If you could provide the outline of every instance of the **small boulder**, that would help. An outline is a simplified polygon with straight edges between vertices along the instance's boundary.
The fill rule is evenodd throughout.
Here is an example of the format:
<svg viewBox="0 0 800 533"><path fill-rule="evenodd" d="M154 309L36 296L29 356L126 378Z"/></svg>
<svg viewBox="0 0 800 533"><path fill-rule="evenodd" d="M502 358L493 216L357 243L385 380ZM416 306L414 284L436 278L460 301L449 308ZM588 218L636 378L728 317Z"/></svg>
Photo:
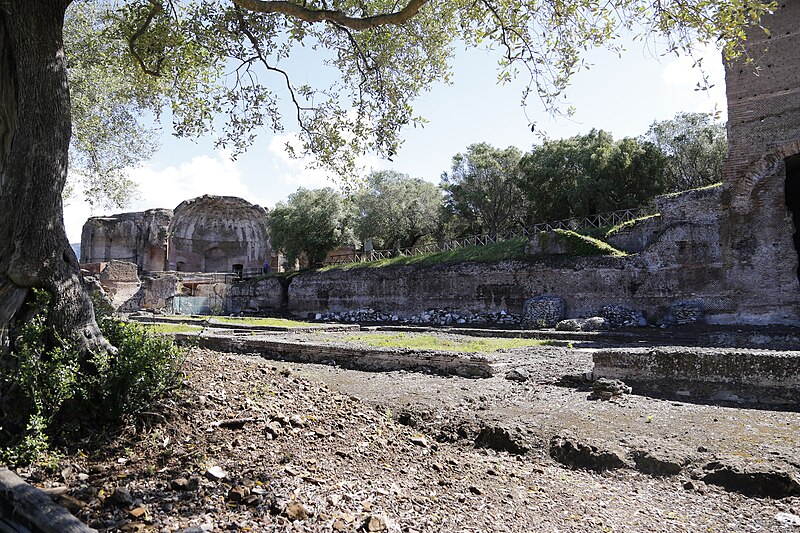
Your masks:
<svg viewBox="0 0 800 533"><path fill-rule="evenodd" d="M287 504L283 514L287 518L292 521L299 520L305 520L309 515L308 511L303 504L297 501L293 501Z"/></svg>
<svg viewBox="0 0 800 533"><path fill-rule="evenodd" d="M513 381L523 382L527 381L530 377L529 373L525 369L521 368L516 368L518 369L513 369L507 372L505 376L505 379Z"/></svg>
<svg viewBox="0 0 800 533"><path fill-rule="evenodd" d="M220 467L215 465L210 467L206 471L206 477L213 481L220 481L226 478L228 474L225 470Z"/></svg>
<svg viewBox="0 0 800 533"><path fill-rule="evenodd" d="M633 389L622 381L617 379L600 378L595 380L592 386L592 393L593 397L603 400L609 400L615 397L619 397L625 394L630 394Z"/></svg>

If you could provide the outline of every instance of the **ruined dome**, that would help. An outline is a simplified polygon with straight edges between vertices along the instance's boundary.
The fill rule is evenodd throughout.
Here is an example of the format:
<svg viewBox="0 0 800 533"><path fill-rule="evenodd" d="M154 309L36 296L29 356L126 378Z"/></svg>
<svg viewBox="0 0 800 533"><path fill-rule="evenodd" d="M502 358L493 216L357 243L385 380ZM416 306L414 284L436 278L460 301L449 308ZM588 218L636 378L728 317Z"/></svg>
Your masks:
<svg viewBox="0 0 800 533"><path fill-rule="evenodd" d="M181 203L174 210L174 215L169 228L170 241L169 260L171 266L177 270L201 272L230 272L236 269L260 268L269 255L269 243L267 233L267 210L238 197L205 195Z"/></svg>

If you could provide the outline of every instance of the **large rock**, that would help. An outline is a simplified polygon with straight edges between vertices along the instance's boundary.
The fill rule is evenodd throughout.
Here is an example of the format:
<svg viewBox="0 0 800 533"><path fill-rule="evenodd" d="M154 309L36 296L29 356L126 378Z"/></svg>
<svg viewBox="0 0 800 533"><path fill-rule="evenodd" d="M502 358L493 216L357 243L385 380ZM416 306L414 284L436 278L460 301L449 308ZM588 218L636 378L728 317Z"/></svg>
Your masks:
<svg viewBox="0 0 800 533"><path fill-rule="evenodd" d="M647 321L641 311L630 309L620 305L607 305L602 308L601 314L611 328L630 327L643 327L648 325Z"/></svg>
<svg viewBox="0 0 800 533"><path fill-rule="evenodd" d="M566 305L563 299L556 296L541 296L528 299L524 302L522 320L523 327L553 327L564 318Z"/></svg>

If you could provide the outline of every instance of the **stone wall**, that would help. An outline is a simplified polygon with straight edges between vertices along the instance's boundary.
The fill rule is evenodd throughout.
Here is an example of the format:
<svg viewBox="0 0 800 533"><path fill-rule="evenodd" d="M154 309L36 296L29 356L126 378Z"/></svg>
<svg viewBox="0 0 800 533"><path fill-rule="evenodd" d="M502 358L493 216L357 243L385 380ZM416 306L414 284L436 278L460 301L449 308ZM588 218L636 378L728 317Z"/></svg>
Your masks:
<svg viewBox="0 0 800 533"><path fill-rule="evenodd" d="M797 59L800 48L800 2L782 2L776 13L762 22L770 31L769 35L756 27L748 32L747 51L753 62L738 61L726 66L729 152L723 170L725 192L722 200L721 241L722 261L728 290L737 294L736 305L731 308L731 320L743 318L751 322L796 324L800 318L800 287L797 276L798 258L793 242L794 227L791 214L786 205L786 158L800 152L800 64Z"/></svg>
<svg viewBox="0 0 800 533"><path fill-rule="evenodd" d="M142 212L125 213L104 217L91 217L83 226L81 238L81 263L92 263L118 260L134 263L140 271L158 271L166 269L166 252L167 228L172 217L172 211L167 209L153 209Z"/></svg>
<svg viewBox="0 0 800 533"><path fill-rule="evenodd" d="M771 350L735 350L723 352L716 348L651 347L599 350L593 354L594 376L623 380L638 393L644 392L660 394L692 401L728 401L798 406L797 390L800 385L800 355L796 352L782 352Z"/></svg>
<svg viewBox="0 0 800 533"><path fill-rule="evenodd" d="M228 299L225 306L227 312L254 314L268 314L278 312L285 309L287 305L286 294L281 281L276 278L267 278L263 279L255 279L235 284L228 289ZM284 283L289 285L288 280Z"/></svg>
<svg viewBox="0 0 800 533"><path fill-rule="evenodd" d="M532 256L530 260L496 263L465 263L427 267L359 268L310 272L294 277L287 291L288 310L297 316L368 308L380 313L407 317L419 314L428 309L450 309L460 314L484 314L503 310L510 314L521 316L525 299L541 296L559 296L565 301L567 318L598 316L606 305L619 305L643 311L652 323L664 318L673 302L685 300L701 301L712 322L719 315L725 315L734 305L735 295L725 293L720 262L719 227L721 187L712 187L669 196L658 200L662 213L657 227L647 226L644 230L655 235L648 237L654 241L644 253L625 257L608 257ZM264 286L263 291L273 291L272 299L277 288ZM267 299L265 292L257 291L257 298Z"/></svg>
<svg viewBox="0 0 800 533"><path fill-rule="evenodd" d="M229 294L228 305L231 311L261 312L283 308L298 316L368 310L370 316L381 315L396 316L401 319L423 315L430 309L445 309L460 316L483 315L504 311L511 316L521 316L526 299L542 296L560 296L566 304L565 318L602 316L604 306L616 306L643 311L651 324L669 318L673 304L687 301L705 313L705 320L712 323L762 323L762 316L741 314L741 289L728 283L720 240L720 225L725 213L721 207L723 187L715 186L657 198L657 205L662 215L649 223L634 226L627 237L632 240L642 239L650 243L643 252L625 257L585 257L534 255L529 260L497 263L466 263L421 267L354 268L307 272L293 278L285 293L277 279L236 285Z"/></svg>
<svg viewBox="0 0 800 533"><path fill-rule="evenodd" d="M182 203L176 208L169 229L171 240L169 255L170 266L176 270L195 272L231 272L236 264L245 269L261 268L265 260L269 258L270 250L267 234L267 213L265 209L236 197L206 195Z"/></svg>
<svg viewBox="0 0 800 533"><path fill-rule="evenodd" d="M308 272L294 277L285 292L279 280L269 279L238 284L229 293L230 311L261 312L284 308L298 316L345 312L360 309L370 309L376 313L405 318L421 314L430 309L449 309L462 315L483 315L504 311L510 315L521 315L526 299L539 296L559 296L565 300L567 318L598 316L606 305L619 305L644 311L652 322L668 315L670 305L681 300L700 301L711 317L728 312L734 302L721 283L719 229L721 187L712 187L669 196L658 201L662 213L657 228L647 227L652 243L644 253L623 257L532 256L530 260L498 263L465 263L424 267L355 268Z"/></svg>

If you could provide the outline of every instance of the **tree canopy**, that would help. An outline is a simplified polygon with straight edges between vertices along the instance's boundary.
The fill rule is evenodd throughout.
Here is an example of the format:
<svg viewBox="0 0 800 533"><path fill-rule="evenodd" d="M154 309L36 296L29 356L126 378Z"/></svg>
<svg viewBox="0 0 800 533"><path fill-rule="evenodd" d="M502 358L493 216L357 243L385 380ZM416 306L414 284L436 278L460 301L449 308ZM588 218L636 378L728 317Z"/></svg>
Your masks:
<svg viewBox="0 0 800 533"><path fill-rule="evenodd" d="M467 224L455 232L464 234L497 233L523 223L525 215L524 200L517 175L519 162L522 155L519 149L512 147L501 149L495 148L486 143L471 144L465 153L453 156L451 172L442 175L442 182L446 195L445 209L450 215Z"/></svg>
<svg viewBox="0 0 800 533"><path fill-rule="evenodd" d="M591 0L498 0L464 1L412 0L400 5L383 1L293 2L254 0L74 0L65 35L75 101L76 154L89 154L88 168L107 173L132 160L147 142L116 151L113 144L143 137L147 132L139 117L149 120L169 108L174 134L181 136L213 135L217 144L239 152L250 146L261 126L280 132L287 124L300 129L300 143L287 148L313 154L317 163L345 176L353 175L356 155L367 150L389 158L401 147L401 129L425 121L413 113L412 101L437 81L448 79L455 46L489 46L500 51L500 81L522 76L529 82L522 101L535 94L548 111L564 111L558 99L567 87L571 76L585 66L581 53L594 45L619 49L618 36L629 31L639 35L662 34L667 51L689 50L695 42L722 41L728 54L735 53L745 25L759 17L770 4L743 0L672 2L621 0L600 4ZM310 49L331 74L318 85L304 82L309 76L290 60L301 49Z"/></svg>
<svg viewBox="0 0 800 533"><path fill-rule="evenodd" d="M531 152L523 157L520 163L521 185L530 206L531 218L539 222L574 217L582 217L598 213L643 205L662 192L665 158L658 148L651 143L628 138L615 142L610 134L601 130L592 130L590 133L556 141L546 141L540 146L534 146Z"/></svg>
<svg viewBox="0 0 800 533"><path fill-rule="evenodd" d="M286 255L287 262L291 267L304 255L310 265L315 266L322 264L328 252L353 241L352 224L352 211L338 192L331 188L325 188L312 190L301 188L291 195L286 203L278 203L269 216L269 230L272 246Z"/></svg>
<svg viewBox="0 0 800 533"><path fill-rule="evenodd" d="M363 242L371 238L376 249L387 249L398 245L402 248L412 247L424 236L432 235L438 229L442 202L442 191L433 184L424 180L411 178L407 175L392 171L376 171L367 175L365 187L355 194L353 200L358 214L355 224L357 235Z"/></svg>
<svg viewBox="0 0 800 533"><path fill-rule="evenodd" d="M714 115L709 113L679 113L673 119L653 123L643 138L657 145L667 157L665 188L672 192L700 187L720 181L723 160L727 151L727 137L725 125L715 120Z"/></svg>

